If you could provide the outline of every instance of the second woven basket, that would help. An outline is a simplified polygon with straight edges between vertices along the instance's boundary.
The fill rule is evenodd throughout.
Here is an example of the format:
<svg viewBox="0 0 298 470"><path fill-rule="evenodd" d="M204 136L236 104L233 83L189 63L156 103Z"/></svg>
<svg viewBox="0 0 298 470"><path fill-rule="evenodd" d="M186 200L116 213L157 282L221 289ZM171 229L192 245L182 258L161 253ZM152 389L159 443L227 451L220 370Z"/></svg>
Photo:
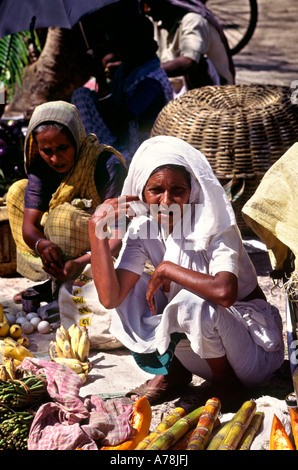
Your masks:
<svg viewBox="0 0 298 470"><path fill-rule="evenodd" d="M298 140L298 106L291 103L291 90L287 87L268 85L228 85L226 86L209 86L189 91L180 97L169 102L159 114L152 129L151 136L162 135L169 135L178 137L186 141L202 152L208 160L215 174L223 186L228 185L236 214L238 224L243 234L250 234L251 230L245 224L241 215L241 209L245 203L255 191L262 177L274 162L282 156L290 146ZM234 188L242 188L240 192L233 194Z"/></svg>

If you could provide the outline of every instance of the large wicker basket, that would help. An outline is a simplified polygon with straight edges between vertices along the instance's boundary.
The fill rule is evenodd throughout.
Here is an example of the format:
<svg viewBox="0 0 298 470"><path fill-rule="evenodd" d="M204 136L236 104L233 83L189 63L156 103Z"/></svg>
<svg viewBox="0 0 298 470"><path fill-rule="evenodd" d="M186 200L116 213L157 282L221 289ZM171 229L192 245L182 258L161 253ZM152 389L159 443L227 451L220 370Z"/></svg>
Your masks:
<svg viewBox="0 0 298 470"><path fill-rule="evenodd" d="M291 103L291 90L287 87L268 85L229 85L225 86L209 86L189 91L180 97L168 103L159 114L152 129L151 136L162 135L169 135L178 137L186 141L198 149L205 155L222 185L235 188L243 188L234 198L232 193L233 202L238 224L243 234L251 234L251 230L242 219L241 212L242 207L255 191L263 175L277 159L281 157L290 146L298 140L298 106Z"/></svg>

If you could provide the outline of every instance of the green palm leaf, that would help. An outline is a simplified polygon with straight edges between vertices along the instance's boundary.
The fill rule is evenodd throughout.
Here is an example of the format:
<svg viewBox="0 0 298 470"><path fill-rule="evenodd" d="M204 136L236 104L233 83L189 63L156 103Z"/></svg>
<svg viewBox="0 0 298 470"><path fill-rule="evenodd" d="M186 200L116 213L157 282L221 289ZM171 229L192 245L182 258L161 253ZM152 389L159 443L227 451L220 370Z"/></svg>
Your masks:
<svg viewBox="0 0 298 470"><path fill-rule="evenodd" d="M11 97L13 92L15 81L17 82L18 86L21 86L22 82L24 68L28 63L28 41L31 37L29 30L21 33L17 33L3 37L0 41L0 79L8 90L9 97Z"/></svg>

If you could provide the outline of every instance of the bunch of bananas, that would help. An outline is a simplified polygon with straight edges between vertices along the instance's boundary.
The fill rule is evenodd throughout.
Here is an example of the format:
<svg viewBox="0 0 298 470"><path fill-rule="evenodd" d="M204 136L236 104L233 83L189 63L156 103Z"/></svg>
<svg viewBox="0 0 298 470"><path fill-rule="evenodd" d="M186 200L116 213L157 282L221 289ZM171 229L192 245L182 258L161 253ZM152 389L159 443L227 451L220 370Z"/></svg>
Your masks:
<svg viewBox="0 0 298 470"><path fill-rule="evenodd" d="M58 363L66 365L79 375L83 381L83 384L86 380L88 374L92 368L92 364L89 360L90 342L87 329L86 327L82 327L72 324L68 330L62 325L56 330L56 341L51 341L49 345L49 355L52 360Z"/></svg>
<svg viewBox="0 0 298 470"><path fill-rule="evenodd" d="M22 345L17 341L10 337L4 337L0 342L0 380L16 379L21 372L16 369L22 362L25 357L35 357L26 347Z"/></svg>
<svg viewBox="0 0 298 470"><path fill-rule="evenodd" d="M22 377L22 375L21 371L17 370L17 368L21 363L21 361L14 359L11 357L4 357L4 364L0 364L0 380L4 381L9 380L15 380Z"/></svg>

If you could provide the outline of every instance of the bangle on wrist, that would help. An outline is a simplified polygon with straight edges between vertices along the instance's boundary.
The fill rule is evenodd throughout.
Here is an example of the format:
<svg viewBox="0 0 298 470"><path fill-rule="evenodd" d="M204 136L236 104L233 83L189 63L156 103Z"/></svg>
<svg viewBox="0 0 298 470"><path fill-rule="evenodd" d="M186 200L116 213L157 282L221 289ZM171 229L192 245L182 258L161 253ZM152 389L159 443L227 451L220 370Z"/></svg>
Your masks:
<svg viewBox="0 0 298 470"><path fill-rule="evenodd" d="M100 97L99 96L98 101L103 101L108 99L112 97L112 94L110 93L102 97Z"/></svg>
<svg viewBox="0 0 298 470"><path fill-rule="evenodd" d="M41 238L37 240L35 244L34 250L37 255L40 255L40 253L38 249L38 247L39 243L43 240L46 240L43 238Z"/></svg>

